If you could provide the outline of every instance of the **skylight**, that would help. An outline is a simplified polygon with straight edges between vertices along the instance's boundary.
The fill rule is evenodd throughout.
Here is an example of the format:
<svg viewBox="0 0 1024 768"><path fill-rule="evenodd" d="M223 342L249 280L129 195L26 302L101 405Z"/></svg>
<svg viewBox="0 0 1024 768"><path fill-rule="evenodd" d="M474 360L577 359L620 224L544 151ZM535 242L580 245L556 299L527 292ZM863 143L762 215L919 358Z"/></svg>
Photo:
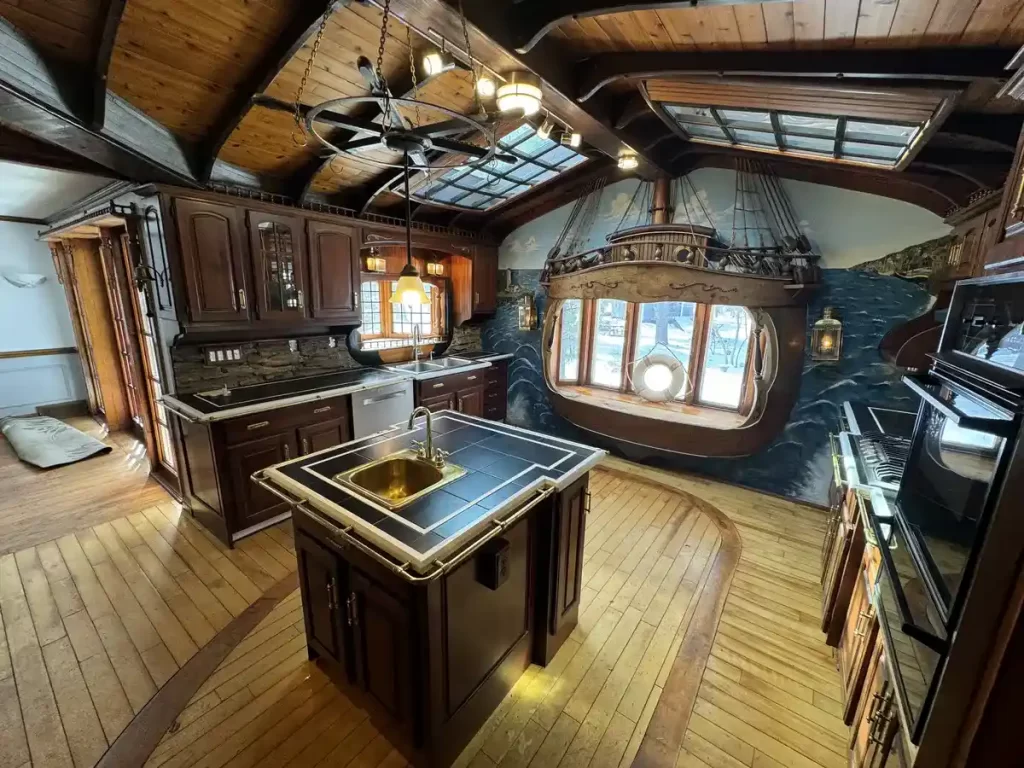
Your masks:
<svg viewBox="0 0 1024 768"><path fill-rule="evenodd" d="M551 139L538 136L532 125L524 124L497 142L502 150L515 156L518 160L513 164L493 160L477 168L459 168L450 170L428 184L413 192L413 197L426 201L475 210L485 210L511 199L585 161L585 156Z"/></svg>
<svg viewBox="0 0 1024 768"><path fill-rule="evenodd" d="M744 110L719 107L664 104L664 110L686 137L699 142L733 145L742 148L795 154L817 158L860 163L892 168L898 165L922 129L919 124L876 121L864 119L758 110Z"/></svg>

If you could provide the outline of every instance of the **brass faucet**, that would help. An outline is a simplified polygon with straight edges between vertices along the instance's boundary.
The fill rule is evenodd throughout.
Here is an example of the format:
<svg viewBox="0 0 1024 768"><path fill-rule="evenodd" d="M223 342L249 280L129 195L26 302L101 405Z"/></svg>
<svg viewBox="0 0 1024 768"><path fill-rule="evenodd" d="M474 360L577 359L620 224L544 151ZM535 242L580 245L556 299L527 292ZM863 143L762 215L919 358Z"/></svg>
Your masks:
<svg viewBox="0 0 1024 768"><path fill-rule="evenodd" d="M415 419L418 415L425 415L426 437L425 442L416 441L412 442L417 448L417 455L438 469L445 467L445 457L449 454L440 449L434 449L433 445L432 422L432 412L424 406L419 406L414 409L409 418L408 429L413 430Z"/></svg>
<svg viewBox="0 0 1024 768"><path fill-rule="evenodd" d="M419 324L417 323L413 325L412 337L413 342L414 361L418 362L420 357L421 352L420 350L421 338Z"/></svg>

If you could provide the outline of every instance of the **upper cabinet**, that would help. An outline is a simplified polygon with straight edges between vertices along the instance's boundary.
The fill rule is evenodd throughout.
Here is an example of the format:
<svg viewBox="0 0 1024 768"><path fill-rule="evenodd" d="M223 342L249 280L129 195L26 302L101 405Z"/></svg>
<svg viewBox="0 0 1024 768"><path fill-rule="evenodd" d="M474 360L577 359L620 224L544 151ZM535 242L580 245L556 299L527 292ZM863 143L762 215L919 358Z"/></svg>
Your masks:
<svg viewBox="0 0 1024 768"><path fill-rule="evenodd" d="M187 300L189 320L194 323L245 322L250 318L250 299L247 281L247 270L239 209L232 205L212 203L207 201L178 198L174 202L177 227Z"/></svg>
<svg viewBox="0 0 1024 768"><path fill-rule="evenodd" d="M480 247L475 249L471 256L451 255L451 277L453 289L453 313L455 325L460 325L471 318L494 314L497 306L497 283L498 259L496 249Z"/></svg>
<svg viewBox="0 0 1024 768"><path fill-rule="evenodd" d="M250 248L257 301L257 317L262 320L301 320L307 316L306 306L306 274L307 270L303 229L305 223L302 218L250 211L247 215Z"/></svg>
<svg viewBox="0 0 1024 768"><path fill-rule="evenodd" d="M311 317L333 323L349 323L356 324L360 322L359 299L359 279L358 236L354 228L310 220L308 224L308 245L311 282L310 313Z"/></svg>

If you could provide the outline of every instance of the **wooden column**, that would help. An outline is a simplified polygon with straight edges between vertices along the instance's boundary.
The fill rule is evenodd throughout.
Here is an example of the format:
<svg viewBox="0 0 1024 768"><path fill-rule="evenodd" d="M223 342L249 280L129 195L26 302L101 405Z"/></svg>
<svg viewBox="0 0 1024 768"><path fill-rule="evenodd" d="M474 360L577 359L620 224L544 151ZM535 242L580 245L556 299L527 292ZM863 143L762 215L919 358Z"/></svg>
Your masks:
<svg viewBox="0 0 1024 768"><path fill-rule="evenodd" d="M670 223L674 212L670 210L670 189L671 179L667 176L659 175L654 183L652 210L652 224L663 224Z"/></svg>

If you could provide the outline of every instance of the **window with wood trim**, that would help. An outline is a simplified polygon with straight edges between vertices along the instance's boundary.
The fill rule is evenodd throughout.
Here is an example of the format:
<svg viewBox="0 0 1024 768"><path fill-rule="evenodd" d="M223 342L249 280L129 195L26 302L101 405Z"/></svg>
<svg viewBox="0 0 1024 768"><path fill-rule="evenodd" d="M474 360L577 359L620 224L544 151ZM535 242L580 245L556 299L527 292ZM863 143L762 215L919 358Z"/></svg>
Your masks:
<svg viewBox="0 0 1024 768"><path fill-rule="evenodd" d="M414 328L418 326L421 339L426 341L443 337L445 330L445 299L443 285L424 279L424 289L431 303L426 307L413 307L391 303L390 299L398 281L390 277L383 277L378 279L364 279L361 284L360 301L362 322L361 329L361 341L371 343L368 347L405 346L411 341Z"/></svg>
<svg viewBox="0 0 1024 768"><path fill-rule="evenodd" d="M678 404L745 412L749 411L753 395L752 381L753 319L746 307L682 302L630 303L613 299L573 300L563 302L555 336L557 342L553 374L558 385L614 391L625 397L634 396L641 402L631 375L636 363L652 353L665 353L679 359L686 371L686 383L676 398Z"/></svg>

